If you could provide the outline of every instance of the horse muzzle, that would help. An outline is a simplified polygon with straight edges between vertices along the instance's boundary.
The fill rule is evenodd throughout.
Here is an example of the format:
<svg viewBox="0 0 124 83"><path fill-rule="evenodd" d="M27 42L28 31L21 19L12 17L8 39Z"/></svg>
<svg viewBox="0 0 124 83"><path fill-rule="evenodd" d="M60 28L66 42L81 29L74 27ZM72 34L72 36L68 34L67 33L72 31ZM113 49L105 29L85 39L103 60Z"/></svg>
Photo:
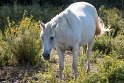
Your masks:
<svg viewBox="0 0 124 83"><path fill-rule="evenodd" d="M45 60L50 60L50 54L48 53L44 53L42 54L44 59Z"/></svg>

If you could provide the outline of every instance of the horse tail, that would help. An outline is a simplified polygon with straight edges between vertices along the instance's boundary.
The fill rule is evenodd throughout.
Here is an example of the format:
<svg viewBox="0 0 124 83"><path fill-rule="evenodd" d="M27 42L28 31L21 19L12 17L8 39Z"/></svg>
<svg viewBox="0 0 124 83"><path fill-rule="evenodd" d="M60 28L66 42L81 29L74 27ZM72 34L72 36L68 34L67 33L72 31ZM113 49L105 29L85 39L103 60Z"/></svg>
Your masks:
<svg viewBox="0 0 124 83"><path fill-rule="evenodd" d="M105 28L105 26L101 18L99 17L97 17L96 24L96 29L95 34L96 36L101 34L105 34L103 33L107 32L111 30L109 28Z"/></svg>

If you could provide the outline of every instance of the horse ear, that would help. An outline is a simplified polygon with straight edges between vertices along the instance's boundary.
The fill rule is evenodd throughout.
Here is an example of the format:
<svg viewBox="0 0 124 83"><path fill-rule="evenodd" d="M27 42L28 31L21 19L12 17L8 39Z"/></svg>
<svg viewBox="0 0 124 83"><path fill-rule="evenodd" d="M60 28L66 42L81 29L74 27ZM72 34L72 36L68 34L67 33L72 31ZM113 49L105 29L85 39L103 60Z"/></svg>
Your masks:
<svg viewBox="0 0 124 83"><path fill-rule="evenodd" d="M50 28L55 29L58 23L57 22L51 25L53 26Z"/></svg>
<svg viewBox="0 0 124 83"><path fill-rule="evenodd" d="M55 21L51 26L52 29L55 29L58 25L62 18L60 16L58 20L55 20Z"/></svg>
<svg viewBox="0 0 124 83"><path fill-rule="evenodd" d="M42 29L45 29L45 24L41 21L39 21L40 25L41 30Z"/></svg>

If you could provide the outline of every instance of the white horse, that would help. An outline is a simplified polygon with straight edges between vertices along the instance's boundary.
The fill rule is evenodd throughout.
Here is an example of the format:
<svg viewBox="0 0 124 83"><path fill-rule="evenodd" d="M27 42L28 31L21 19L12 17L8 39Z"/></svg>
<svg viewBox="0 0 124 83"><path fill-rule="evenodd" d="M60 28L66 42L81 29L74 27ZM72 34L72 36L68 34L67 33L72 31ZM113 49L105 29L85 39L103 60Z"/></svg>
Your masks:
<svg viewBox="0 0 124 83"><path fill-rule="evenodd" d="M71 5L58 15L56 16L50 21L45 24L41 22L41 24L40 24L43 30L42 29L41 34L43 49L43 56L45 60L49 60L50 58L51 49L55 47L57 51L59 58L59 69L60 73L59 74L61 80L63 77L62 72L64 68L64 54L67 49L72 49L73 61L72 66L74 70L74 73L75 79L78 77L77 62L78 57L79 53L79 49L82 45L83 46L87 45L87 50L88 66L87 71L91 70L90 69L90 58L92 50L92 49L94 42L94 37L95 35L99 35L104 32L109 31L109 29L105 29L103 25L103 22L100 22L97 12L94 6L88 3L84 2L78 2L71 4Z"/></svg>

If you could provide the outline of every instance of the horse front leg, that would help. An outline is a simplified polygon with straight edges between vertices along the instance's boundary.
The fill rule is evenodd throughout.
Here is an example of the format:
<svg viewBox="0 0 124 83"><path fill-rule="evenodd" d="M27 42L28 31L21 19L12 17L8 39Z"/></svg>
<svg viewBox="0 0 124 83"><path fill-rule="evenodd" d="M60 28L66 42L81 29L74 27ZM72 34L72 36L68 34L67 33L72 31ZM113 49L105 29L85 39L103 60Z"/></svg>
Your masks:
<svg viewBox="0 0 124 83"><path fill-rule="evenodd" d="M87 48L87 60L88 58L87 65L88 63L87 72L91 71L90 70L90 57L91 55L94 42L94 38L88 43Z"/></svg>
<svg viewBox="0 0 124 83"><path fill-rule="evenodd" d="M59 57L59 77L62 81L63 78L63 74L64 64L64 51L59 48L57 48L57 52Z"/></svg>
<svg viewBox="0 0 124 83"><path fill-rule="evenodd" d="M72 65L74 72L74 76L76 80L78 76L77 61L79 56L79 45L75 45L73 48L72 52L73 54L73 60Z"/></svg>

